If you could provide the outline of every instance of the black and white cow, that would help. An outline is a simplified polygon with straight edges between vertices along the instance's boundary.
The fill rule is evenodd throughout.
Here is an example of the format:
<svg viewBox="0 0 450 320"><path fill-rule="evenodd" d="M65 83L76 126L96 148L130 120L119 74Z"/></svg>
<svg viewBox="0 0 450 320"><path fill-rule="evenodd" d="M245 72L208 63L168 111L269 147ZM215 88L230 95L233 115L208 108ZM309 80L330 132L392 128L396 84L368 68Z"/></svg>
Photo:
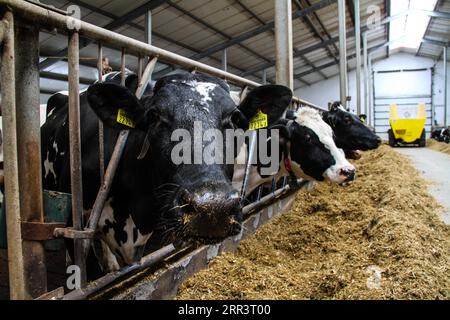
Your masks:
<svg viewBox="0 0 450 320"><path fill-rule="evenodd" d="M347 161L343 151L337 147L333 139L333 133L330 127L323 120L318 111L308 107L304 107L295 112L290 114L290 119L281 119L270 128L276 128L280 130L280 163L277 170L271 175L262 175L258 164L252 167L247 188L248 195L257 187L263 184L271 182L274 177L276 181L281 177L288 176L299 178L303 178L310 181L322 181L326 180L334 183L343 184L351 182L356 178L356 170L354 166ZM233 184L236 189L242 188L242 179L246 168L242 165L235 165L235 169L233 179ZM239 155L241 157L247 157L245 150L244 148ZM239 163L244 162L241 158Z"/></svg>
<svg viewBox="0 0 450 320"><path fill-rule="evenodd" d="M432 131L431 135L431 139L432 138L440 142L450 143L450 129L446 128L441 128L443 129L437 129Z"/></svg>
<svg viewBox="0 0 450 320"><path fill-rule="evenodd" d="M379 147L382 141L380 137L378 136L363 123L359 117L345 110L345 109L339 102L335 102L331 107L330 110L322 113L323 120L332 128L336 145L344 150L347 155L352 155L356 153L352 150L366 151L375 149Z"/></svg>
<svg viewBox="0 0 450 320"><path fill-rule="evenodd" d="M240 199L229 178L232 167L220 164L173 164L170 153L176 143L170 139L174 129L183 129L193 135L195 121L200 121L204 129L215 129L222 132L226 129L238 127L248 128L248 119L261 107L284 109L290 103L289 89L281 86L269 86L250 92L241 105L236 106L229 95L229 87L224 81L205 75L170 75L159 80L155 85L152 96L145 96L139 100L135 97L132 79L127 79L127 87L108 81L92 85L80 96L81 114L81 134L83 197L87 217L93 205L99 184L98 117L105 123L105 163L109 161L120 129L130 129L128 140L96 232L101 240L102 252L98 256L104 271L110 271L139 260L145 245L153 231L159 228L165 229L169 241L179 242L196 240L205 243L214 242L239 232L242 215ZM44 188L70 193L67 104L53 110L42 128L42 151ZM128 127L117 122L119 108L128 116L135 128ZM213 141L203 141L202 147L217 143ZM144 145L148 145L148 152L142 152Z"/></svg>

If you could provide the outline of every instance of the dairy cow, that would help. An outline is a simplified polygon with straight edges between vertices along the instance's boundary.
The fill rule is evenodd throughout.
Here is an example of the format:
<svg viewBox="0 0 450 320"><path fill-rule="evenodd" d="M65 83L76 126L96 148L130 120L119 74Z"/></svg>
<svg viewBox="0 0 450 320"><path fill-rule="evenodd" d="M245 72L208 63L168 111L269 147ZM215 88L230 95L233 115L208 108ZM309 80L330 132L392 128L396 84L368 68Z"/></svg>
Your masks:
<svg viewBox="0 0 450 320"><path fill-rule="evenodd" d="M250 174L247 189L247 193L251 193L255 188L262 184L271 182L274 177L276 181L281 177L286 176L290 176L295 179L298 178L303 178L310 181L322 181L326 180L334 183L343 184L352 182L356 176L356 170L354 166L347 161L343 151L337 147L333 140L333 133L330 127L323 120L318 111L308 107L302 107L297 112L289 113L290 119L281 119L270 127L270 129L279 129L280 135L280 162L277 170L270 175L261 175L261 164L253 165ZM237 189L241 189L245 169L243 165L235 165L235 169L233 179L233 184ZM240 152L239 157L248 157L244 147Z"/></svg>
<svg viewBox="0 0 450 320"><path fill-rule="evenodd" d="M336 145L344 150L347 156L353 158L359 154L354 150L359 150L363 151L372 150L378 148L382 141L381 138L374 133L355 115L345 110L345 109L339 102L336 102L331 106L330 110L322 113L323 120L332 128Z"/></svg>
<svg viewBox="0 0 450 320"><path fill-rule="evenodd" d="M260 108L284 110L290 101L290 90L281 86L268 86L252 91L240 105L236 106L229 94L229 87L224 81L204 75L185 74L168 76L159 80L153 90L153 94L139 100L134 96L133 77L127 77L126 87L119 85L116 78L92 85L80 95L82 168L84 208L87 220L99 186L98 117L105 123L105 163L109 161L120 129L130 129L129 137L96 231L101 244L101 250L97 250L96 254L104 271L116 270L122 266L133 263L140 258L147 241L154 231L158 230L170 241L177 243L192 241L207 243L215 242L239 232L242 215L240 199L229 178L232 167L222 164L175 164L170 157L176 142L170 138L175 129L182 129L191 134L194 130L194 122L200 122L204 130L213 129L221 132L229 128L248 128L248 119ZM61 105L62 97L54 97L53 101L60 99L58 107L49 110L49 116L41 131L42 143L43 182L46 189L70 192L68 123L67 103ZM127 126L118 121L118 115L125 117ZM202 147L217 143L213 141L202 141Z"/></svg>
<svg viewBox="0 0 450 320"><path fill-rule="evenodd" d="M450 130L447 128L443 128L441 129L436 129L431 132L431 138L432 138L440 142L450 143Z"/></svg>

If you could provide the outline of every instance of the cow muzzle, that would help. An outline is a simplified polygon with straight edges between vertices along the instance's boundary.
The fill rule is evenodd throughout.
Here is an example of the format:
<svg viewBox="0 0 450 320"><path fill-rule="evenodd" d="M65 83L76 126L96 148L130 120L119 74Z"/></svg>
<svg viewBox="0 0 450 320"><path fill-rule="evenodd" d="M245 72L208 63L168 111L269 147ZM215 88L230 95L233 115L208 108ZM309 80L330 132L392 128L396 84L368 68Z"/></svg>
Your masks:
<svg viewBox="0 0 450 320"><path fill-rule="evenodd" d="M241 230L242 216L242 209L240 200L237 192L233 191L222 191L210 186L207 188L192 192L185 190L182 191L179 199L180 207L182 210L182 220L185 240L191 241L191 240L203 243L214 243L219 242L228 237L238 234Z"/></svg>
<svg viewBox="0 0 450 320"><path fill-rule="evenodd" d="M349 164L351 165L339 166L334 166L325 171L325 175L324 173L325 178L331 182L336 183L340 185L347 185L354 181L356 178L356 169L353 165Z"/></svg>

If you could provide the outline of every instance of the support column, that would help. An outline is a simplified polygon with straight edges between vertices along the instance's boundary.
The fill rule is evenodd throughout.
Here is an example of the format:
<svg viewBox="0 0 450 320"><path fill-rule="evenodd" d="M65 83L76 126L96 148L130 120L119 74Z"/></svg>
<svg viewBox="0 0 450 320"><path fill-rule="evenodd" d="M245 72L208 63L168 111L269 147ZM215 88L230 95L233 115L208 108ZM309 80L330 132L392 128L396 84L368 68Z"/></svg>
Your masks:
<svg viewBox="0 0 450 320"><path fill-rule="evenodd" d="M448 115L448 61L448 48L444 47L443 55L444 79L444 126L447 127L448 123L447 119Z"/></svg>
<svg viewBox="0 0 450 320"><path fill-rule="evenodd" d="M284 85L294 90L293 64L292 21L292 5L291 0L274 0L275 4L275 34L276 56L276 84Z"/></svg>
<svg viewBox="0 0 450 320"><path fill-rule="evenodd" d="M346 108L347 102L347 58L346 35L346 19L345 0L338 0L338 5L339 27L339 41L340 63L340 100L342 105Z"/></svg>
<svg viewBox="0 0 450 320"><path fill-rule="evenodd" d="M367 38L367 33L363 32L363 49L364 69L364 108L363 112L368 118L368 103L369 105L368 99L369 95L369 91L368 86L369 88L368 81L368 64L367 66L368 60L368 50L367 45L368 47Z"/></svg>
<svg viewBox="0 0 450 320"><path fill-rule="evenodd" d="M361 106L362 101L361 96L361 42L360 19L360 0L354 0L355 22L355 28L356 62L356 111L358 115L361 114L362 104Z"/></svg>
<svg viewBox="0 0 450 320"><path fill-rule="evenodd" d="M44 222L42 190L41 161L40 122L39 44L39 31L36 25L22 23L18 20L15 25L16 91L17 135L18 168L19 178L21 222ZM46 271L44 243L39 241L22 240L23 249L24 271L27 298L35 298L47 292L47 275Z"/></svg>

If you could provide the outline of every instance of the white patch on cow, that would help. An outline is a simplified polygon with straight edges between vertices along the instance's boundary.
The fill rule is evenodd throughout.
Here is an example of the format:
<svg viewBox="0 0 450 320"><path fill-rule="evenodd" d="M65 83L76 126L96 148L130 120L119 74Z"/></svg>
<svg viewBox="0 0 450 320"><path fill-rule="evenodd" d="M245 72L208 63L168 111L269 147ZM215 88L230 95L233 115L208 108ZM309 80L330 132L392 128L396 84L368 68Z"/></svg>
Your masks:
<svg viewBox="0 0 450 320"><path fill-rule="evenodd" d="M53 162L49 160L49 151L47 151L47 156L45 160L44 160L45 178L47 178L48 174L51 173L56 181L56 174L54 170L54 164Z"/></svg>
<svg viewBox="0 0 450 320"><path fill-rule="evenodd" d="M232 99L235 104L235 105L239 105L240 103L240 92L236 91L231 91L230 94L231 99Z"/></svg>
<svg viewBox="0 0 450 320"><path fill-rule="evenodd" d="M119 251L123 259L125 264L130 264L134 263L135 253L138 248L144 246L152 234L142 235L136 226L131 216L128 217L123 230L127 235L126 241L118 243L115 238L115 232L113 228L109 228L106 234L102 232L103 227L109 223L111 224L115 224L114 212L111 203L112 199L111 198L106 202L98 224L98 228L102 235L103 240L106 242L110 250L115 254L116 251ZM134 241L134 232L135 228L137 233L136 241Z"/></svg>
<svg viewBox="0 0 450 320"><path fill-rule="evenodd" d="M212 83L205 82L191 81L192 90L198 93L201 97L201 104L208 108L209 104L207 103L212 101L212 97L211 96L212 92L217 86L216 84Z"/></svg>
<svg viewBox="0 0 450 320"><path fill-rule="evenodd" d="M146 235L142 235L139 230L136 226L131 216L131 214L126 221L125 225L124 230L127 235L127 240L125 243L121 243L120 248L123 257L126 264L131 264L136 261L134 261L135 256L135 252L138 247L144 246L151 235L151 233ZM133 235L135 228L137 233L136 241L134 241L134 237Z"/></svg>
<svg viewBox="0 0 450 320"><path fill-rule="evenodd" d="M109 228L106 234L102 232L103 227L108 224L115 223L115 221L113 213L113 209L111 205L112 198L109 198L105 203L105 204L100 217L97 228L101 235L101 240L105 242L108 250L103 250L101 257L102 257L101 261L103 270L107 269L113 271L108 269L111 266L113 266L116 264L120 267L113 251L114 250L119 248L115 239L115 232L113 228ZM109 250L111 254L108 253Z"/></svg>
<svg viewBox="0 0 450 320"><path fill-rule="evenodd" d="M56 108L52 108L50 112L49 112L47 117L50 117L53 113Z"/></svg>
<svg viewBox="0 0 450 320"><path fill-rule="evenodd" d="M342 168L355 169L353 165L348 162L342 149L337 148L333 139L333 133L331 127L325 123L317 110L307 107L302 107L297 111L295 120L298 124L309 128L317 135L320 141L330 152L336 163L331 167L327 169L323 175L326 180L337 183L343 183L346 179L346 177L340 174ZM296 174L295 169L296 165L292 168Z"/></svg>
<svg viewBox="0 0 450 320"><path fill-rule="evenodd" d="M99 259L101 267L103 271L103 272L107 273L120 270L120 265L117 260L117 258L114 254L109 247L107 243L101 239L100 240L102 250L101 254L100 252L101 259ZM96 254L97 258L99 258L100 257Z"/></svg>
<svg viewBox="0 0 450 320"><path fill-rule="evenodd" d="M58 147L56 141L53 142L53 147L55 151L55 154L59 153L58 152Z"/></svg>

